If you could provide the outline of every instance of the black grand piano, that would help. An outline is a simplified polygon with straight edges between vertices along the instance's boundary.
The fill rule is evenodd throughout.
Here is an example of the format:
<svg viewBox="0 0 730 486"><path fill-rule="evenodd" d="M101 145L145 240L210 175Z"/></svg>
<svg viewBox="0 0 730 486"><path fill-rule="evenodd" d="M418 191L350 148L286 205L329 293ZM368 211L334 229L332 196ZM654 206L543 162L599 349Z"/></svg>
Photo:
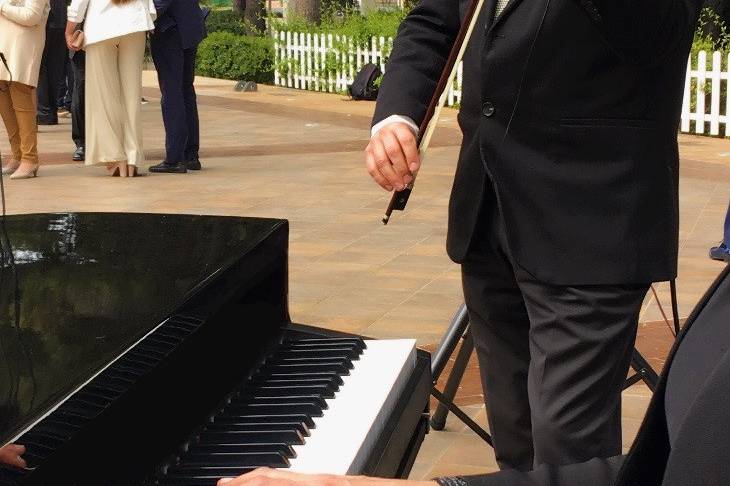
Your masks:
<svg viewBox="0 0 730 486"><path fill-rule="evenodd" d="M235 476L259 466L290 468L295 471L364 474L392 477L406 477L427 429L428 394L431 384L428 354L416 350L413 340L374 341L291 323L287 307L287 268L288 224L281 220L229 217L137 214L76 213L9 216L6 225L13 257L5 250L0 271L0 446L12 443L26 445L26 471L0 464L0 485L214 485L218 478Z"/></svg>

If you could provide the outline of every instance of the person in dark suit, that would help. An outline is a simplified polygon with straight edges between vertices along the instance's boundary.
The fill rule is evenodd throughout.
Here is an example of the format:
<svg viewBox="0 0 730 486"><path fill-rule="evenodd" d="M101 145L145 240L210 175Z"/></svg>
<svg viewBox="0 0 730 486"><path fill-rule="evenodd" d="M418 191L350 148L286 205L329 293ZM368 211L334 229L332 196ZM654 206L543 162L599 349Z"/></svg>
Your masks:
<svg viewBox="0 0 730 486"><path fill-rule="evenodd" d="M154 0L158 15L155 24L155 30L151 37L151 53L157 70L159 83L162 95L162 108L163 120L166 132L166 159L161 163L150 167L150 172L165 173L185 173L189 170L198 170L202 167L199 158L199 125L196 96L194 87L195 63L197 47L206 34L203 13L196 0Z"/></svg>
<svg viewBox="0 0 730 486"><path fill-rule="evenodd" d="M678 236L678 148L676 139L687 60L701 0L663 0L657 3L608 0L486 0L464 57L461 107L458 118L464 137L450 200L447 252L454 261L462 264L463 286L480 367L497 459L501 467L528 470L543 464L560 465L616 455L621 451L620 392L630 362L641 304L651 282L671 280L676 276ZM421 122L460 25L467 1L422 0L402 22L382 81L365 160L370 174L385 190L400 189L409 183L420 164L413 129Z"/></svg>
<svg viewBox="0 0 730 486"><path fill-rule="evenodd" d="M76 148L72 157L74 161L85 161L85 80L86 78L85 73L86 55L84 50L75 51L70 50L70 62L74 80L71 101L72 137L75 144Z"/></svg>
<svg viewBox="0 0 730 486"><path fill-rule="evenodd" d="M669 357L641 427L628 455L601 459L595 458L581 463L561 466L543 465L530 472L507 470L485 475L439 478L434 481L410 481L324 475L302 475L281 470L261 469L235 479L222 479L218 486L438 486L493 486L725 486L730 484L730 453L727 449L730 439L730 415L726 412L730 399L730 272L728 265L692 312Z"/></svg>
<svg viewBox="0 0 730 486"><path fill-rule="evenodd" d="M68 52L64 35L67 19L67 6L65 0L50 0L50 10L46 28L46 42L41 62L41 66L37 91L37 117L39 125L58 125L58 91L63 79L66 59Z"/></svg>

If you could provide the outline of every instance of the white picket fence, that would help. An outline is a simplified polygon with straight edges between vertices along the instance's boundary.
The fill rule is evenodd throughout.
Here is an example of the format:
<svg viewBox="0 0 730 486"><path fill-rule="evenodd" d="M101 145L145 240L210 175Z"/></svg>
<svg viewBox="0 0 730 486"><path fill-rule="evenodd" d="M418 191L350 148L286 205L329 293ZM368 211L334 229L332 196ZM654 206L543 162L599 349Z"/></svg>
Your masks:
<svg viewBox="0 0 730 486"><path fill-rule="evenodd" d="M356 74L364 64L371 63L378 65L384 72L386 61L392 47L392 38L373 37L368 47L356 46L351 39L340 35L287 32L274 33L276 59L274 81L276 85L299 89L344 93ZM730 56L714 51L709 57L707 52L701 50L696 56L690 56L685 83L680 128L682 132L730 137ZM447 106L459 105L461 99L462 66L459 65L454 83L448 95Z"/></svg>
<svg viewBox="0 0 730 486"><path fill-rule="evenodd" d="M365 64L372 63L378 65L383 72L392 47L393 39L389 37L373 37L367 47L356 45L349 37L330 34L318 34L282 31L274 33L275 64L274 81L276 85L299 89L341 93L346 93L356 74ZM459 103L461 96L460 88L461 66L459 67L455 82L449 93L448 105L452 106Z"/></svg>
<svg viewBox="0 0 730 486"><path fill-rule="evenodd" d="M700 51L695 58L690 58L687 69L684 91L681 121L681 132L703 134L717 136L730 136L730 81L730 55L723 56L720 52L711 52L711 62L708 62L708 52Z"/></svg>

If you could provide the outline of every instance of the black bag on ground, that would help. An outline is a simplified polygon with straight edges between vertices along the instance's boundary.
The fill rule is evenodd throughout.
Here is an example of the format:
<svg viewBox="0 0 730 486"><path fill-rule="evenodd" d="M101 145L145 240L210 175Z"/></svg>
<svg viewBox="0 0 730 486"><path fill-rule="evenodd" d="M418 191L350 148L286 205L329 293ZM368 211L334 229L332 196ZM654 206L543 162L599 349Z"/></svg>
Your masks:
<svg viewBox="0 0 730 486"><path fill-rule="evenodd" d="M374 100L377 98L378 88L375 83L378 78L382 75L382 72L378 66L372 63L368 63L362 67L355 77L352 84L348 88L353 99L358 100Z"/></svg>

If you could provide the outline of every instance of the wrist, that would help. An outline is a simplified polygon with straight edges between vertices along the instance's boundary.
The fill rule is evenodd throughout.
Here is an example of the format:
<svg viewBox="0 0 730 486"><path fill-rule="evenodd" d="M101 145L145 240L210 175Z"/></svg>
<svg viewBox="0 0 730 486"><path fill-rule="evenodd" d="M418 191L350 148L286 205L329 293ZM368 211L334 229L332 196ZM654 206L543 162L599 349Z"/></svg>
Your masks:
<svg viewBox="0 0 730 486"><path fill-rule="evenodd" d="M410 117L403 115L391 115L372 126L371 131L371 138L377 134L381 129L388 125L395 123L402 123L406 125L410 129L414 136L417 136L419 128L414 121Z"/></svg>

